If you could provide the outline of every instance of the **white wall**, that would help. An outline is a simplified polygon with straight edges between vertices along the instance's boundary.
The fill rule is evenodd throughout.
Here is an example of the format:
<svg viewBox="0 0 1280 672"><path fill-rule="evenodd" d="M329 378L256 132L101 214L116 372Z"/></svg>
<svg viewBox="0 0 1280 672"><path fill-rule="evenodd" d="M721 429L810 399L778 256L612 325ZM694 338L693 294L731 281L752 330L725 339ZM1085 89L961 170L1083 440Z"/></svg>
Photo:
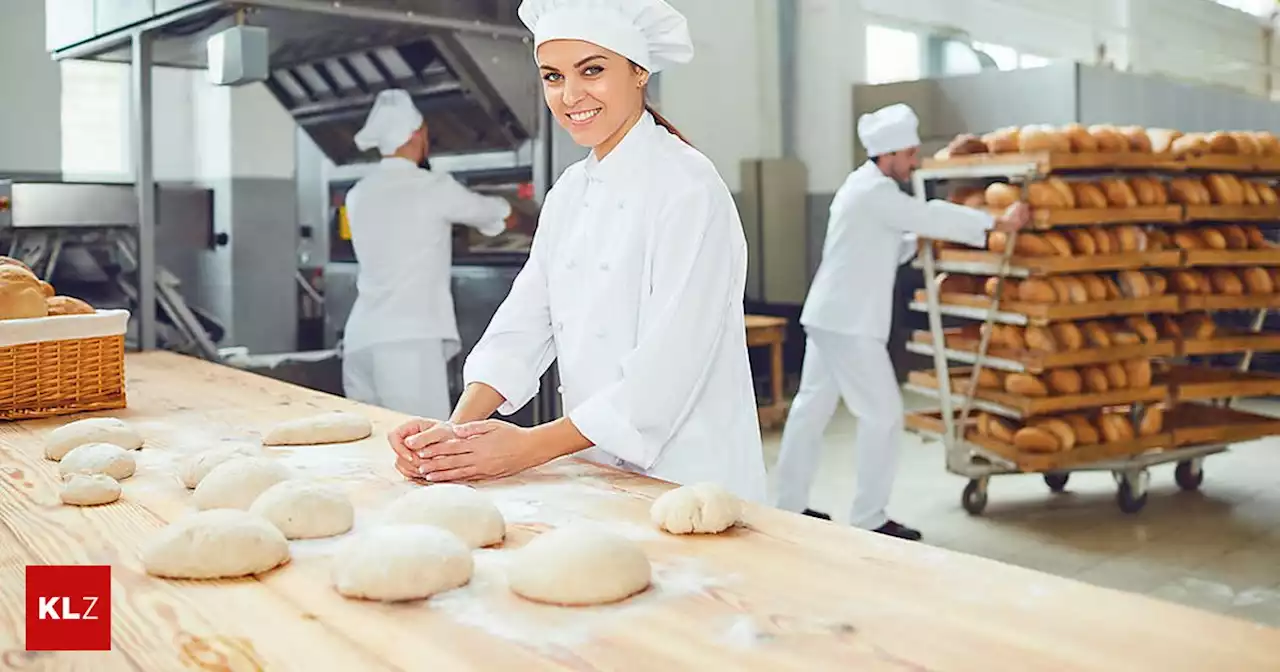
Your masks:
<svg viewBox="0 0 1280 672"><path fill-rule="evenodd" d="M0 21L0 173L58 173L61 168L61 127L59 115L61 90L60 68L48 58L45 49L44 0L4 0Z"/></svg>
<svg viewBox="0 0 1280 672"><path fill-rule="evenodd" d="M779 156L781 143L779 115L777 55L776 0L671 0L671 4L686 14L695 43L695 56L692 62L663 72L660 76L662 113L695 146L712 160L732 191L740 188L740 163L742 159Z"/></svg>

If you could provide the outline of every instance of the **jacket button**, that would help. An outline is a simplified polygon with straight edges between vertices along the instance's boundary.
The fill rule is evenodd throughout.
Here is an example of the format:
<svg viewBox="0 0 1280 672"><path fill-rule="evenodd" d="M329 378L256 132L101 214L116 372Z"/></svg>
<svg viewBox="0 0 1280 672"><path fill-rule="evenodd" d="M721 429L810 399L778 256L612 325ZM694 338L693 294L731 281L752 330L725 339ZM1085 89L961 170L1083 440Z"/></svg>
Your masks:
<svg viewBox="0 0 1280 672"><path fill-rule="evenodd" d="M561 384L561 386L557 386L557 393L561 395L565 394L564 393L564 388Z"/></svg>
<svg viewBox="0 0 1280 672"><path fill-rule="evenodd" d="M600 270L607 271L610 269L608 262L601 262L599 266Z"/></svg>

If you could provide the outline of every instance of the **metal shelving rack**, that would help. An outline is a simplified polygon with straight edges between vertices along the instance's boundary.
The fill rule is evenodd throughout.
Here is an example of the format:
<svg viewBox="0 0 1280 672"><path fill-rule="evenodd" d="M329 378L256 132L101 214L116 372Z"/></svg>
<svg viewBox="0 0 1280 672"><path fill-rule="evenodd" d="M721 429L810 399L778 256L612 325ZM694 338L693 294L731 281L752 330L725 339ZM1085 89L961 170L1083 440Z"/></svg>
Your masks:
<svg viewBox="0 0 1280 672"><path fill-rule="evenodd" d="M912 301L911 310L927 313L931 343L909 342L908 351L933 357L938 388L907 384L906 389L939 400L942 424L940 433L918 428L911 430L940 440L944 445L947 471L970 479L962 494L962 506L973 515L981 514L988 501L988 482L993 475L1041 473L1050 490L1057 492L1064 490L1071 471L1110 471L1117 484L1117 503L1122 511L1135 514L1146 505L1150 480L1149 467L1176 462L1175 480L1183 490L1194 490L1202 483L1204 458L1227 450L1229 443L1219 442L1173 448L1153 449L1126 456L1077 463L1043 471L1025 469L1016 462L967 439L965 435L970 413L975 409L1010 418L1021 418L1019 411L976 398L977 384L971 382L966 392L958 394L951 388L950 359L972 366L971 381L976 381L984 367L1009 372L1027 371L1020 361L987 357L992 323L1026 326L1030 321L1026 315L999 309L1005 279L1027 276L1010 265L1018 237L1011 233L999 265L938 262L931 241L923 241L917 266L922 268L925 282L926 302ZM1002 179L1022 184L1025 198L1028 182L1051 176L1037 161L1018 161L1015 154L1012 161L918 169L913 175L913 193L920 200L929 199L928 185L941 181ZM942 272L970 275L990 275L999 279L988 308L941 304L938 274ZM984 325L976 353L947 349L942 317L946 316L981 321ZM1144 411L1144 402L1131 405L1131 420ZM1253 323L1257 332L1265 315L1265 309ZM1248 352L1240 366L1246 371L1252 353ZM1120 172L1117 168L1099 171Z"/></svg>

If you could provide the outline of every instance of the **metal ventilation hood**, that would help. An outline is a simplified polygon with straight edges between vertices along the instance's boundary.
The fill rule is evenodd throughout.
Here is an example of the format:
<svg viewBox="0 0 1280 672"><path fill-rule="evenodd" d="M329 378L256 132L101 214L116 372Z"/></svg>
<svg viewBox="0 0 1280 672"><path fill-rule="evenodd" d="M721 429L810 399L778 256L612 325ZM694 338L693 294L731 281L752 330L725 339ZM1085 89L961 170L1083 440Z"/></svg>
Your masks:
<svg viewBox="0 0 1280 672"><path fill-rule="evenodd" d="M352 139L362 125L379 90L400 87L410 92L428 122L433 153L444 155L518 149L537 133L541 99L531 60L529 35L516 17L517 0L207 0L203 2L148 0L124 4L148 6L122 18L119 0L55 0L48 5L49 21L64 32L49 37L54 58L85 58L129 62L129 33L143 28L154 35L153 58L156 65L204 69L206 38L238 22L269 29L271 75L265 85L332 161L339 165L375 159L375 153L359 153ZM97 22L93 34L68 32L75 23L68 15L58 18L59 6L82 17L85 3L94 3Z"/></svg>

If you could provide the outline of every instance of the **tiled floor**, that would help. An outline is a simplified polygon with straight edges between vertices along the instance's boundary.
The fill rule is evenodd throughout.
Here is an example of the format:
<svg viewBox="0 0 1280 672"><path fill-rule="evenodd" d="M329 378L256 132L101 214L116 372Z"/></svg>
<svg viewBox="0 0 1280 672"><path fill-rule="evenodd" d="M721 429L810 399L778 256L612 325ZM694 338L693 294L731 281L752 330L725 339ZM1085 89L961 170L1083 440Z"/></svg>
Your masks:
<svg viewBox="0 0 1280 672"><path fill-rule="evenodd" d="M1131 591L1280 627L1280 437L1235 446L1231 451L1206 458L1204 483L1198 492L1182 492L1173 481L1173 464L1152 467L1147 506L1137 515L1122 514L1115 502L1116 485L1108 472L1073 473L1065 494L1052 494L1038 475L997 476L990 481L989 502L981 517L967 515L959 501L966 479L946 472L942 445L907 434L890 513L895 519L922 530L928 543L1113 588ZM827 431L822 467L811 496L811 507L831 513L837 521L847 521L853 490L854 459L851 450L857 422L841 409ZM781 432L766 433L766 455L770 468L776 459ZM1280 405L1254 402L1239 407L1280 417Z"/></svg>

